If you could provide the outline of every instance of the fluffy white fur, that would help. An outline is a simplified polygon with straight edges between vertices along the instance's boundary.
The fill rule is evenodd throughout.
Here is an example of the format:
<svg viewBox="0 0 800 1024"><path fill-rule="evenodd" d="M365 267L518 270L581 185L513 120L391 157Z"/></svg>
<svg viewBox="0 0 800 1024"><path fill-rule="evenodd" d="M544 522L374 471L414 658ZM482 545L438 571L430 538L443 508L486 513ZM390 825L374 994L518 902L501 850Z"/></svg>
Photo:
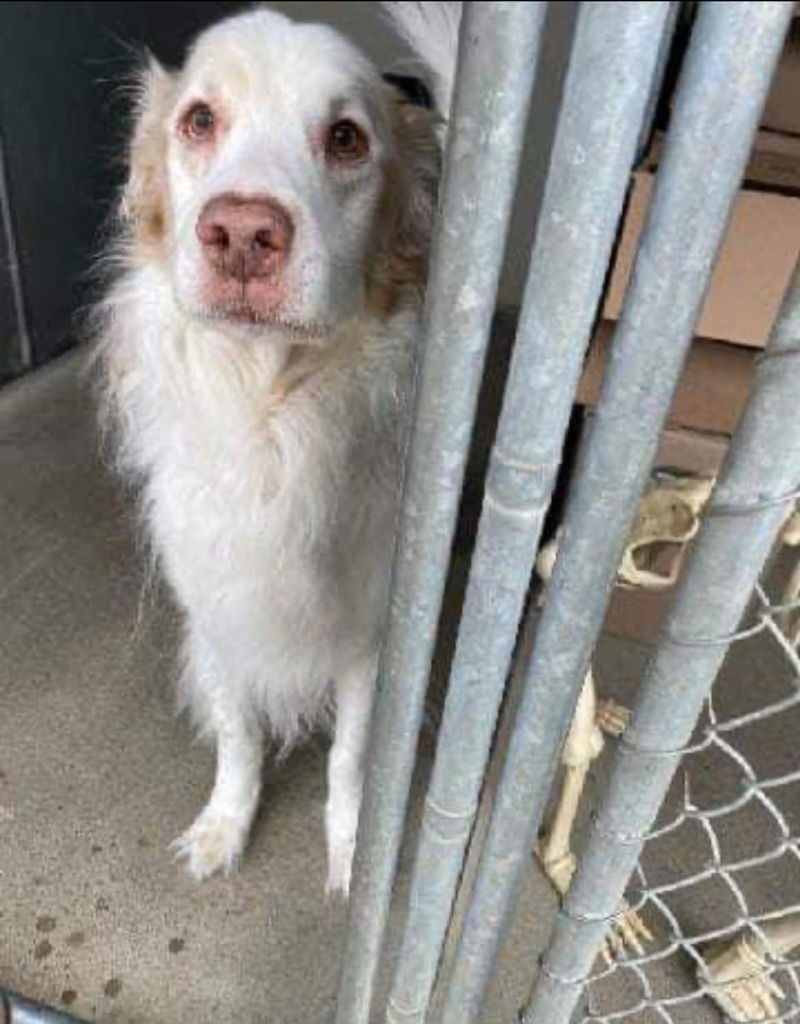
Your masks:
<svg viewBox="0 0 800 1024"><path fill-rule="evenodd" d="M362 769L393 542L404 430L438 164L436 118L406 103L351 44L327 27L297 24L261 8L224 21L201 35L182 70L171 74L151 61L142 78L117 255L122 268L102 307L100 348L107 408L115 425L121 467L140 485L144 519L156 554L185 615L183 699L217 747L217 775L208 805L176 845L196 878L232 868L243 851L259 797L266 734L286 745L332 710L336 715L326 814L330 889L347 891L361 795ZM239 304L228 309L213 298L219 287L194 230L205 205L221 195L268 197L287 211L295 228L291 251L267 282L241 282ZM454 67L458 4L392 4L392 17L424 58L433 59L441 96L448 96ZM325 148L329 122L345 117L357 123L369 141L369 154L359 161L332 165ZM186 136L186 111L199 101L214 109L214 138L198 145Z"/></svg>

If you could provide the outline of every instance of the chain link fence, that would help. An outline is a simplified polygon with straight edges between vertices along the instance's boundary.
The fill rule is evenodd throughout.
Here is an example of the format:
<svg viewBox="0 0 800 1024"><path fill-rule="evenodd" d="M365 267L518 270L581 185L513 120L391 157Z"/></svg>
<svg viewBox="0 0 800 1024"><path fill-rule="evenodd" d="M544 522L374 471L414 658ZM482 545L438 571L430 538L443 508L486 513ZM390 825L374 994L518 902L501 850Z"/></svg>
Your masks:
<svg viewBox="0 0 800 1024"><path fill-rule="evenodd" d="M800 663L793 633L793 615L800 607L792 585L781 587L781 576L793 575L788 551L756 590L746 626L739 630L690 742L681 752L681 764L655 825L648 835L626 897L646 921L653 938L641 952L617 950L613 961L598 960L587 986L587 1005L580 1021L687 1024L719 1021L719 1010L735 1021L788 1021L800 1018L800 981L797 971L800 946L800 776L797 741L800 736Z"/></svg>

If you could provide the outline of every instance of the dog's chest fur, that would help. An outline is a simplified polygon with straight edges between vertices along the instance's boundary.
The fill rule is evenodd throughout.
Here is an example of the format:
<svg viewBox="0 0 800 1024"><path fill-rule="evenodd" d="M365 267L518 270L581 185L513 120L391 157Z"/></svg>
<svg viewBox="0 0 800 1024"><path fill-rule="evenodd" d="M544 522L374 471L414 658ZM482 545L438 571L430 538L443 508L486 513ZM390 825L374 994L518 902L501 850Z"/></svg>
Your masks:
<svg viewBox="0 0 800 1024"><path fill-rule="evenodd" d="M375 645L385 600L400 471L400 461L417 319L407 312L384 324L359 321L324 353L298 356L281 342L232 338L211 327L189 326L172 305L147 299L154 282L132 275L118 286L105 350L114 409L121 428L121 458L126 469L141 480L146 521L156 551L180 603L191 612L191 629L204 635L224 671L233 669L244 687L308 689L309 706L319 699L319 687L360 655L353 647Z"/></svg>

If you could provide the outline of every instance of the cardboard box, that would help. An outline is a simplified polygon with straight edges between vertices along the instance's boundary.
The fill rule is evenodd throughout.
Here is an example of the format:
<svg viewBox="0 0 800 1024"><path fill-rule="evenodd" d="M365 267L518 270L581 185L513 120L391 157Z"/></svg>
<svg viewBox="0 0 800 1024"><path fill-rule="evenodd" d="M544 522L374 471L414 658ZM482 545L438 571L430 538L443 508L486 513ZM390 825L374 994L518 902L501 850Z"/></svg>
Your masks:
<svg viewBox="0 0 800 1024"><path fill-rule="evenodd" d="M755 147L750 157L746 171L745 184L756 190L760 188L793 196L800 196L800 137L763 131L758 133Z"/></svg>
<svg viewBox="0 0 800 1024"><path fill-rule="evenodd" d="M606 613L604 630L613 635L644 644L655 643L660 626L674 599L675 587L660 591L629 590L617 587L614 591ZM677 470L704 475L717 475L728 449L729 439L723 435L679 429L667 429L662 433L654 468Z"/></svg>
<svg viewBox="0 0 800 1024"><path fill-rule="evenodd" d="M731 219L696 330L698 335L745 346L764 347L800 251L800 139L761 132L747 172L745 183L734 203ZM616 320L620 314L636 251L653 188L660 140L634 177L616 257L603 307L603 318Z"/></svg>
<svg viewBox="0 0 800 1024"><path fill-rule="evenodd" d="M789 31L780 61L762 115L762 126L774 131L800 135L800 23L796 15Z"/></svg>
<svg viewBox="0 0 800 1024"><path fill-rule="evenodd" d="M752 349L698 337L693 343L668 417L669 426L690 428L699 431L727 434L732 432L745 405L757 353ZM588 352L577 394L577 403L593 407L598 401L614 331L614 324L604 320L597 328Z"/></svg>

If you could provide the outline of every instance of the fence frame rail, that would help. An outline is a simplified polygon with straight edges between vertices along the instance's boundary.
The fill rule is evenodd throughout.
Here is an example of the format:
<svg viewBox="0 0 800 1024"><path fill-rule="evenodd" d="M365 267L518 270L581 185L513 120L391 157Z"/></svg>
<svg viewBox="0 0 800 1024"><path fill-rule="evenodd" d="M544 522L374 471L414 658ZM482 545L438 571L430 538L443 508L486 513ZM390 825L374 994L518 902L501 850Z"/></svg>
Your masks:
<svg viewBox="0 0 800 1024"><path fill-rule="evenodd" d="M496 439L494 443L433 770L424 808L403 943L386 1014L388 1024L415 1024L425 1019L462 869L465 850L474 825L480 791L534 561L561 458L575 394L618 225L670 13L670 4L618 2L584 5L579 14L561 108Z"/></svg>
<svg viewBox="0 0 800 1024"><path fill-rule="evenodd" d="M440 213L434 240L424 322L414 423L411 430L386 635L380 663L336 1017L337 1024L368 1024L386 924L453 536L514 195L546 4L473 2L466 7L460 31L459 64L444 166ZM497 152L507 153L506 160L497 161Z"/></svg>

